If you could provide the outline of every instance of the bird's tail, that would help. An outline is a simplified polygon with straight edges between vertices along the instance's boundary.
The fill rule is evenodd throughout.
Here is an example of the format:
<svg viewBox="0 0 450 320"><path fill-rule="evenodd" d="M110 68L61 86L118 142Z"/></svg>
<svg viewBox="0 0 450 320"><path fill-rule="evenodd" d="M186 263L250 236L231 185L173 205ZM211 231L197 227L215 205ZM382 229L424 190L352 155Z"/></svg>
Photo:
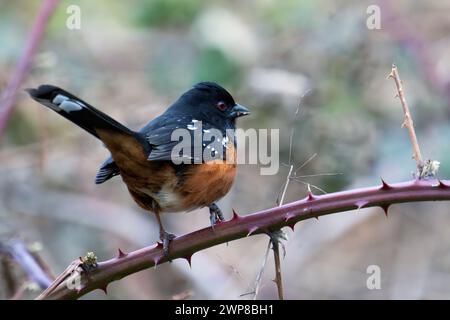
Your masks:
<svg viewBox="0 0 450 320"><path fill-rule="evenodd" d="M133 135L134 132L107 115L73 95L60 88L50 85L42 85L35 89L26 89L26 90L34 100L48 107L93 135L100 139L96 129L109 130L115 132L119 132L128 135Z"/></svg>

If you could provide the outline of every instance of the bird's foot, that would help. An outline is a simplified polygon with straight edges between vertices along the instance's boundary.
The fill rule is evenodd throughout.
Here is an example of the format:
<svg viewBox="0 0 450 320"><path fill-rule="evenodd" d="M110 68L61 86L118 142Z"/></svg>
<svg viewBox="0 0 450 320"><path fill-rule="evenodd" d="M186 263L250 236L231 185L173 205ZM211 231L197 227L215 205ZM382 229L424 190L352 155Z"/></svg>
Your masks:
<svg viewBox="0 0 450 320"><path fill-rule="evenodd" d="M169 246L171 241L176 238L176 235L169 233L164 230L160 230L160 239L162 243L164 256L167 256L169 253Z"/></svg>
<svg viewBox="0 0 450 320"><path fill-rule="evenodd" d="M209 206L210 216L211 227L214 228L214 227L217 223L225 220L224 216L222 212L218 206L214 203L213 204Z"/></svg>

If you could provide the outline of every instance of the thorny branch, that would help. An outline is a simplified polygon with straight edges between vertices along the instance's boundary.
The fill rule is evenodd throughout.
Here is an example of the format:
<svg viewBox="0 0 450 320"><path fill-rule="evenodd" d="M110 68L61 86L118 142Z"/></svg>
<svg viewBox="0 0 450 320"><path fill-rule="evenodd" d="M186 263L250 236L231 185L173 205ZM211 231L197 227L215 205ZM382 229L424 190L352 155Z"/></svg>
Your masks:
<svg viewBox="0 0 450 320"><path fill-rule="evenodd" d="M270 230L276 230L286 226L293 228L297 222L329 214L370 207L380 206L386 213L390 205L398 203L425 201L450 200L450 181L428 180L415 180L393 184L388 184L383 181L381 186L371 187L321 195L315 195L311 193L304 199L244 216L233 214L233 218L215 227L214 230L206 228L178 237L172 241L169 256L164 256L162 246L157 244L128 253L120 251L117 256L109 260L100 263L87 274L83 270L79 275L79 287L74 289L62 282L41 298L46 299L76 299L96 289L105 289L108 284L144 269L179 258L184 258L189 262L194 253L207 248L256 234L266 234Z"/></svg>

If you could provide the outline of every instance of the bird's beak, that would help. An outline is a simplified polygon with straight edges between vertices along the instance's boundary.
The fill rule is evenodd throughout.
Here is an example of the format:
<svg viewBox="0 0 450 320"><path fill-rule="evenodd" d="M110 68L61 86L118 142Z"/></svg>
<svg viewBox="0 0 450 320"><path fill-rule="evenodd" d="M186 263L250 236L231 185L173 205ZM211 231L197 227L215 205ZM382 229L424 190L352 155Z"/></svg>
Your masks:
<svg viewBox="0 0 450 320"><path fill-rule="evenodd" d="M235 104L231 111L232 111L232 116L236 118L239 117L247 115L250 113L249 109L239 104Z"/></svg>

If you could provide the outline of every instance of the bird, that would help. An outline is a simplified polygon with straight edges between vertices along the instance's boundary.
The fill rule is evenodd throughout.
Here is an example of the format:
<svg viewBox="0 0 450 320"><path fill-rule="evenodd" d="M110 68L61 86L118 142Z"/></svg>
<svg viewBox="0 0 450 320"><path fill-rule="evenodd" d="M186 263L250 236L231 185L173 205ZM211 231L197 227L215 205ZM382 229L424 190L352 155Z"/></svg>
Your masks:
<svg viewBox="0 0 450 320"><path fill-rule="evenodd" d="M209 207L211 227L225 219L216 202L227 194L231 188L235 179L237 168L237 148L234 133L236 126L236 118L250 114L249 109L237 103L229 92L217 83L211 82L199 82L185 92L160 115L150 121L138 131L132 130L76 96L56 86L45 84L35 88L26 89L31 98L69 120L103 142L104 146L109 150L110 155L101 165L95 179L95 184L101 184L115 176L120 175L134 201L142 208L155 214L159 227L159 236L165 255L169 252L169 244L176 236L166 231L162 223L161 214L167 212L191 211L203 207ZM216 130L220 135L215 142L221 142L222 148L215 148L201 140L200 147L194 143L192 148L175 155L182 158L182 162L172 153L180 141L172 138L172 134L177 128L189 133L191 138L198 133L202 134ZM197 151L210 156L198 158L191 155Z"/></svg>

